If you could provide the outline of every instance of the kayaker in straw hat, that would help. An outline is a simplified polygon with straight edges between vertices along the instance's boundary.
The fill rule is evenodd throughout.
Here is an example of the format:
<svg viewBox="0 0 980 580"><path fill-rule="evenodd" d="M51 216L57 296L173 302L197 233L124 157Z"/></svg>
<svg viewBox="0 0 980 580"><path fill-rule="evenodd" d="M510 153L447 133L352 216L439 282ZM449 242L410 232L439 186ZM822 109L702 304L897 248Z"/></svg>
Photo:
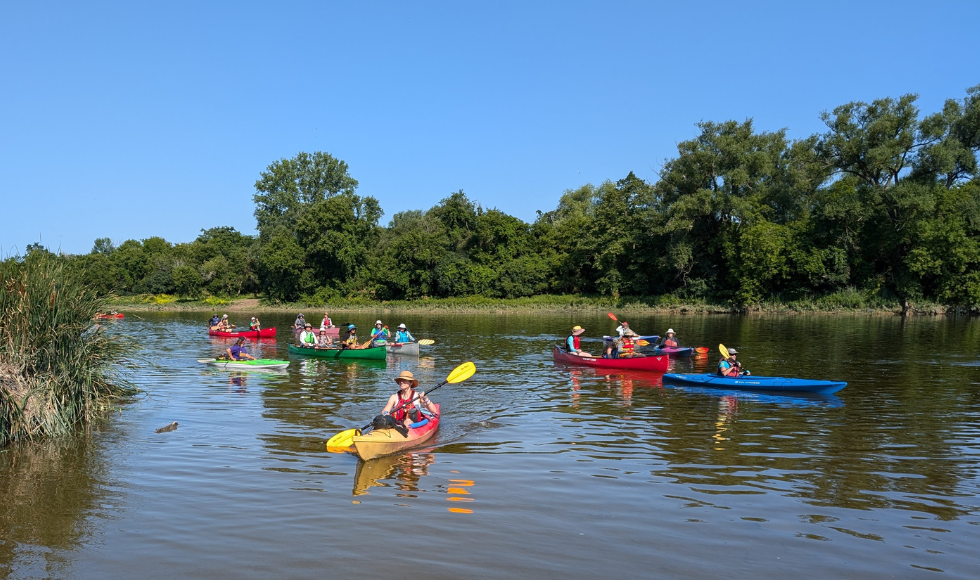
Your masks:
<svg viewBox="0 0 980 580"><path fill-rule="evenodd" d="M718 375L729 378L737 378L741 375L749 376L750 372L746 370L742 370L740 362L736 361L736 357L738 352L735 348L728 349L729 357L721 359L718 365Z"/></svg>
<svg viewBox="0 0 980 580"><path fill-rule="evenodd" d="M415 390L419 383L411 371L402 371L394 380L399 387L399 391L390 396L383 410L381 415L390 415L396 423L407 427L422 420L427 412L434 417L438 414L437 408L426 396L424 392Z"/></svg>
<svg viewBox="0 0 980 580"><path fill-rule="evenodd" d="M585 330L580 326L577 325L572 328L571 334L567 337L565 342L568 353L579 356L592 356L590 353L580 350L580 335L584 333Z"/></svg>
<svg viewBox="0 0 980 580"><path fill-rule="evenodd" d="M669 347L679 347L679 342L676 337L673 329L669 327L662 342L662 346Z"/></svg>

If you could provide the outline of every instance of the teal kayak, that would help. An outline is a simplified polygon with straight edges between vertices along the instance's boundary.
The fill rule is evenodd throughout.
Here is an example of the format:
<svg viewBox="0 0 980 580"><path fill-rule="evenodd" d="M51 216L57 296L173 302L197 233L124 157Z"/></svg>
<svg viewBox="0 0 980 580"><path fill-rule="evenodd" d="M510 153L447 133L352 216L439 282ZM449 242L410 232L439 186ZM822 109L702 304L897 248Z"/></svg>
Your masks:
<svg viewBox="0 0 980 580"><path fill-rule="evenodd" d="M288 347L288 353L312 357L332 359L351 359L386 360L386 348L382 346L361 349L319 348L300 347L290 344Z"/></svg>
<svg viewBox="0 0 980 580"><path fill-rule="evenodd" d="M209 366L223 369L234 370L247 370L252 371L275 370L282 370L287 368L289 364L289 360L263 359L258 359L254 360L212 360L205 363Z"/></svg>
<svg viewBox="0 0 980 580"><path fill-rule="evenodd" d="M667 383L716 388L761 391L773 391L804 392L822 394L832 394L844 388L847 382L777 377L756 376L752 375L735 378L722 377L716 374L680 374L668 373L663 375L663 382Z"/></svg>

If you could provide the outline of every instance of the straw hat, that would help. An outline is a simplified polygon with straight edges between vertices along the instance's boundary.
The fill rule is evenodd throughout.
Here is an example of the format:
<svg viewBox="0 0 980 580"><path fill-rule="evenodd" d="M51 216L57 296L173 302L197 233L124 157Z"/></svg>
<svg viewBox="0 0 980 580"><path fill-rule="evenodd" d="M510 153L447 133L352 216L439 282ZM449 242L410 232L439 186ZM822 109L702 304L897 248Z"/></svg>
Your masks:
<svg viewBox="0 0 980 580"><path fill-rule="evenodd" d="M666 334L673 334L676 332L671 328L669 328L666 332Z"/></svg>
<svg viewBox="0 0 980 580"><path fill-rule="evenodd" d="M577 336L582 334L585 330L580 326L577 325L572 328L572 335Z"/></svg>
<svg viewBox="0 0 980 580"><path fill-rule="evenodd" d="M624 331L623 336L626 336L633 337L638 335L633 331L628 329Z"/></svg>
<svg viewBox="0 0 980 580"><path fill-rule="evenodd" d="M401 380L408 380L412 382L412 388L418 386L419 382L416 378L415 380L413 373L410 371L403 371L393 380L397 383Z"/></svg>

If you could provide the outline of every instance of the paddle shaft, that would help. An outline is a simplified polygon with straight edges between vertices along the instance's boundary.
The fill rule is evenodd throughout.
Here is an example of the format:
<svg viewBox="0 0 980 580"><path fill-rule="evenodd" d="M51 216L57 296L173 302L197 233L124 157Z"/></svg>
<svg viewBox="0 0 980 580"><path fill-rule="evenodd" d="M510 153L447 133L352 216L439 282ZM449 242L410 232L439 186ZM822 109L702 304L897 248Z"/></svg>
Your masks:
<svg viewBox="0 0 980 580"><path fill-rule="evenodd" d="M415 397L414 395L409 401L404 401L392 409L391 412L410 404L417 400L417 393ZM426 395L449 383L448 379L439 384L428 391L426 391ZM364 431L373 425L373 422L366 425L359 430Z"/></svg>

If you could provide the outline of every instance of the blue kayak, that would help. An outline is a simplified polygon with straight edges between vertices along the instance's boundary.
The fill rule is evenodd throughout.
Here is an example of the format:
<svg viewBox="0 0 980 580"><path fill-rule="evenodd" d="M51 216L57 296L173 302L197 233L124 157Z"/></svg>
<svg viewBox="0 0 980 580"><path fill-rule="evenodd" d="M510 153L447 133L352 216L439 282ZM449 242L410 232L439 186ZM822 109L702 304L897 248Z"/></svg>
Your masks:
<svg viewBox="0 0 980 580"><path fill-rule="evenodd" d="M805 392L823 394L832 394L844 388L847 382L776 377L756 376L752 375L733 378L722 377L716 374L678 374L668 373L663 375L663 382L668 383L716 388L761 391L772 391Z"/></svg>

